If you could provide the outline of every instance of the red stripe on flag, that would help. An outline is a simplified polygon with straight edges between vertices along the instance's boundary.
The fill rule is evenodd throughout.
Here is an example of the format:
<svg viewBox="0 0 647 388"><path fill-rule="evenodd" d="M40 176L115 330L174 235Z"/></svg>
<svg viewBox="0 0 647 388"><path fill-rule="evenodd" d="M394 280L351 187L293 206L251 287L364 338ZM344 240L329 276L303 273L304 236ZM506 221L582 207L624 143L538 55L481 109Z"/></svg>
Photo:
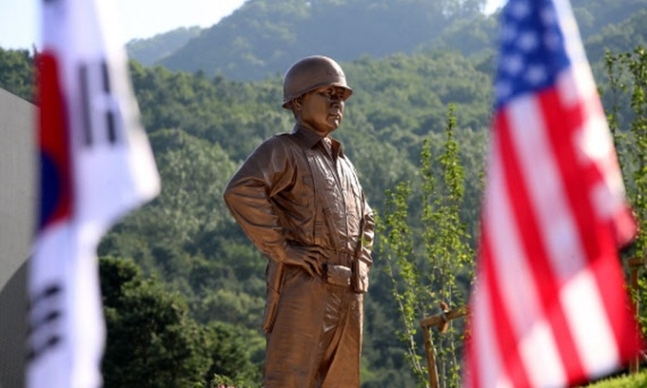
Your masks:
<svg viewBox="0 0 647 388"><path fill-rule="evenodd" d="M495 329L494 333L498 345L498 349L492 349L492 352L497 354L502 363L501 367L514 387L529 387L530 384L527 371L525 370L518 345L519 338L514 326L511 322L510 306L505 305L504 291L500 289L501 282L496 277L497 272L493 258L490 243L490 237L487 230L482 230L482 241L481 239L483 269L482 278L487 284L487 289L491 291L484 298L489 299L490 309L496 318L491 324Z"/></svg>
<svg viewBox="0 0 647 388"><path fill-rule="evenodd" d="M617 291L623 289L625 284L617 252L617 243L614 230L609 230L612 226L611 222L599 218L593 204L593 192L595 185L603 183L603 173L593 159L582 159L582 154L577 154L578 147L574 143L581 135L582 127L587 121L592 119L591 114L603 114L600 110L587 112L585 108L589 108L597 101L583 101L569 109L563 106L557 91L552 90L543 94L541 100L542 112L545 118L547 130L561 174L566 194L578 228L581 245L584 249L587 265L595 279L606 315L598 318L605 321L611 328L620 352L618 365L634 356L639 349L639 336L636 324L629 309L629 303L626 293ZM608 157L616 157L612 154Z"/></svg>
<svg viewBox="0 0 647 388"><path fill-rule="evenodd" d="M504 110L495 117L494 129L500 136L500 150L506 185L505 189L508 193L510 204L520 238L520 244L525 252L525 256L529 258L528 263L537 291L543 315L550 325L559 353L561 361L569 378L583 375L583 368L564 312L559 299L560 285L555 277L550 264L547 248L542 244L543 240L529 192L529 188L525 184L524 175L533 172L521 170L518 152L511 137L511 131L523 131L523 128L512 128Z"/></svg>
<svg viewBox="0 0 647 388"><path fill-rule="evenodd" d="M591 268L595 277L605 307L608 323L611 327L614 337L619 348L619 357L617 365L621 366L636 356L641 348L640 333L635 320L633 319L635 312L630 304L626 294L617 292L617 290L624 288L625 284L622 274L622 269L617 260L598 260Z"/></svg>

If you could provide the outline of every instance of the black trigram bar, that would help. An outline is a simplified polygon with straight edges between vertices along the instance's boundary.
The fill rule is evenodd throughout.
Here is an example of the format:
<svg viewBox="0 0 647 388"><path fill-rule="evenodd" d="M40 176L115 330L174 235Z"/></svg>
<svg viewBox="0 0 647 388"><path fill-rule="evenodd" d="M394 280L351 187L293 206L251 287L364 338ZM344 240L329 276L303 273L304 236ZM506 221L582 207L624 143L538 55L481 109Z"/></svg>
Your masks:
<svg viewBox="0 0 647 388"><path fill-rule="evenodd" d="M58 325L56 324L60 319L62 313L60 309L60 299L57 297L62 293L62 288L57 284L52 284L46 288L32 299L30 306L30 314L31 318L28 330L28 335L27 360L32 361L38 358L48 350L53 348L61 342L61 338ZM41 311L45 311L44 315L39 314L39 317L34 317L34 311L37 309Z"/></svg>
<svg viewBox="0 0 647 388"><path fill-rule="evenodd" d="M59 284L53 284L48 286L31 300L31 306L34 307L42 301L58 295L62 290Z"/></svg>
<svg viewBox="0 0 647 388"><path fill-rule="evenodd" d="M27 352L27 358L28 362L34 361L44 354L48 350L53 348L61 342L61 337L55 335L48 338L42 345L34 347L30 346Z"/></svg>
<svg viewBox="0 0 647 388"><path fill-rule="evenodd" d="M28 331L28 335L31 335L37 331L42 327L51 323L57 320L61 316L61 312L57 310L52 310L43 317L38 320L38 321L33 323L29 325Z"/></svg>
<svg viewBox="0 0 647 388"><path fill-rule="evenodd" d="M106 111L106 116L108 135L109 142L113 144L117 141L116 137L115 120L114 113L111 108ZM105 59L102 63L102 71L103 85L103 89L107 96L111 94L110 76L108 65Z"/></svg>
<svg viewBox="0 0 647 388"><path fill-rule="evenodd" d="M109 67L105 59L96 65L81 64L78 71L81 103L83 132L83 144L88 147L94 145L97 141L101 141L102 137L97 135L93 126L93 110L98 109L103 109L104 111L99 113L104 115L105 123L106 138L110 144L114 144L118 141L116 116L112 102L116 100L112 94L112 87ZM107 103L94 104L103 100Z"/></svg>
<svg viewBox="0 0 647 388"><path fill-rule="evenodd" d="M79 77L81 97L82 122L83 126L84 142L85 146L91 146L93 142L92 130L91 109L88 68L86 64L80 65L79 73Z"/></svg>

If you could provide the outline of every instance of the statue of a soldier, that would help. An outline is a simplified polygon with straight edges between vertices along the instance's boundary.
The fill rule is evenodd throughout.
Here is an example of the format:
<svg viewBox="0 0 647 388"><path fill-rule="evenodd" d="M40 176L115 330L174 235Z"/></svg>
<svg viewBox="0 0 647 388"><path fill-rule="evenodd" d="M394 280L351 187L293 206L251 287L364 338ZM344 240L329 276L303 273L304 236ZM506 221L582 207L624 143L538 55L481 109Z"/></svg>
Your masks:
<svg viewBox="0 0 647 388"><path fill-rule="evenodd" d="M267 348L262 387L270 388L359 387L360 356L362 343L363 295L368 287L368 271L372 261L370 256L374 233L374 220L353 166L345 155L339 142L329 136L342 122L345 101L352 93L341 67L332 59L322 56L311 56L293 64L285 75L283 107L292 111L296 122L292 132L279 134L264 141L246 160L227 185L224 198L233 216L257 248L269 259L267 269L267 301L263 327L267 335Z"/></svg>

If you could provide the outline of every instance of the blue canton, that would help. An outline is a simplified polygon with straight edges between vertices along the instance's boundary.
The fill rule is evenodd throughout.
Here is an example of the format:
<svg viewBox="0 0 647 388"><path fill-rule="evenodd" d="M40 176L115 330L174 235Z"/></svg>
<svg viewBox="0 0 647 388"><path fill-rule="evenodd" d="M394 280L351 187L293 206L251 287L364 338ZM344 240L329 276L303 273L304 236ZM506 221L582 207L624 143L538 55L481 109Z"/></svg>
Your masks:
<svg viewBox="0 0 647 388"><path fill-rule="evenodd" d="M554 84L556 76L561 71L570 66L570 61L565 48L564 34L560 25L553 0L509 0L502 13L500 43L501 47L495 88L497 109L506 104L510 99L523 94L539 91L547 88Z"/></svg>

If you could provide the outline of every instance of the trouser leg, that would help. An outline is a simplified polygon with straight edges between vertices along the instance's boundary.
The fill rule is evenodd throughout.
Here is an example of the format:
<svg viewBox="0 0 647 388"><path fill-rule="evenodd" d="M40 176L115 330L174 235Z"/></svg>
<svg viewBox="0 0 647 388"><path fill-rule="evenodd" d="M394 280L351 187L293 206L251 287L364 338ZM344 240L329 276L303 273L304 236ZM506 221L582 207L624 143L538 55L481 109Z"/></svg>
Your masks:
<svg viewBox="0 0 647 388"><path fill-rule="evenodd" d="M360 384L359 374L362 339L362 295L353 293L347 289L337 289L329 293L326 308L326 313L324 317L324 329L321 342L322 355L318 375L321 388L359 388Z"/></svg>
<svg viewBox="0 0 647 388"><path fill-rule="evenodd" d="M290 268L286 273L273 331L268 336L266 359L264 370L263 388L359 388L359 369L362 334L362 295L353 293L350 289L327 284L319 277L311 277L301 269Z"/></svg>
<svg viewBox="0 0 647 388"><path fill-rule="evenodd" d="M284 273L284 279L281 292L281 297L273 330L267 337L267 348L264 368L263 387L268 388L306 388L315 387L314 383L317 363L317 351L319 343L326 299L326 286L321 278L309 276L305 271L294 267L288 267Z"/></svg>

